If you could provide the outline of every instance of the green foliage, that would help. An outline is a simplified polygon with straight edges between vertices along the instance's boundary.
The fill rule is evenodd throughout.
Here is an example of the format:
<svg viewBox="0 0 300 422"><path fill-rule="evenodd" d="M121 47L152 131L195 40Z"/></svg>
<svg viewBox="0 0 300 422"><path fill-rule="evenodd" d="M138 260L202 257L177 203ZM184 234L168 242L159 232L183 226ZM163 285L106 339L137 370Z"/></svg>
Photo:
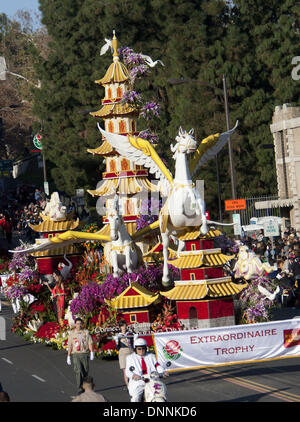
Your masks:
<svg viewBox="0 0 300 422"><path fill-rule="evenodd" d="M159 134L158 152L168 159L169 166L172 171L174 166L169 147L181 126L187 130L194 128L198 141L213 133L226 131L222 78L226 74L231 126L239 119L239 128L232 138L237 189L238 197L275 193L277 187L273 152L259 148L263 144L273 143L270 127L275 106L287 102L299 105L300 84L291 79L292 58L298 54L299 36L299 10L292 0L268 0L264 2L257 0L236 0L234 4L221 0L114 0L99 2L92 0L55 0L51 1L39 0L44 24L47 28L51 39L49 55L46 59L36 61L36 69L43 88L35 93L35 111L42 122L46 158L53 163L52 174L58 188L72 195L77 187L92 189L101 177L98 160L87 153L86 148L96 148L101 142L95 121L89 114L81 114L82 110L95 110L100 108L100 102L104 95L103 88L96 86L93 81L101 78L112 61L110 53L100 57L99 52L105 37L111 37L115 28L120 46L128 46L139 52L150 56L154 60L161 59L165 66L156 66L149 77L136 81L138 91L147 99L159 102L161 106L161 117L149 123L141 119L138 123L138 130L150 129ZM198 171L197 178L205 180L205 199L212 218L218 218L216 167L215 161L211 160ZM231 193L228 148L224 147L219 157L222 200L231 199Z"/></svg>

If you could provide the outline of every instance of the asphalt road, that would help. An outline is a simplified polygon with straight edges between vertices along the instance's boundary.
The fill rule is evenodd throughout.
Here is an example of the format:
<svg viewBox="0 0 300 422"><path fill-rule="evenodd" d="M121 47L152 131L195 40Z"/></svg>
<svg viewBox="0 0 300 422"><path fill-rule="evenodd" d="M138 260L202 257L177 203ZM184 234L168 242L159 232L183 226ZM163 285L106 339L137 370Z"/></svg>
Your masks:
<svg viewBox="0 0 300 422"><path fill-rule="evenodd" d="M259 363L240 365L233 365L220 368L216 367L170 374L166 381L168 390L169 402L178 404L212 402L216 403L235 402L300 402L300 357ZM71 402L72 398L76 393L73 368L66 364L66 351L55 351L44 345L27 343L22 337L15 335L10 332L12 313L10 306L3 304L0 316L6 319L6 341L0 341L0 380L4 390L8 392L12 402ZM101 359L96 359L90 363L90 374L95 380L95 391L102 393L109 402L125 403L129 403L129 398L117 360L110 361Z"/></svg>

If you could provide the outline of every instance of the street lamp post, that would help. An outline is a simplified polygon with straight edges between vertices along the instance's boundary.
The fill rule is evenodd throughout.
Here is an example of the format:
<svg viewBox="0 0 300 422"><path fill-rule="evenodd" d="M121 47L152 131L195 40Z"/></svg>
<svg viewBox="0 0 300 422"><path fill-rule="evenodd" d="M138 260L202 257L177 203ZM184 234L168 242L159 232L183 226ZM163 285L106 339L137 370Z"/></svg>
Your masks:
<svg viewBox="0 0 300 422"><path fill-rule="evenodd" d="M236 193L235 174L234 169L233 158L232 145L230 136L229 135L228 146L229 153L230 169L231 181L232 195L232 199L236 199ZM226 118L227 130L231 129L230 128L229 110L228 103L228 99L225 74L224 76L223 74L223 80L224 98L225 114Z"/></svg>

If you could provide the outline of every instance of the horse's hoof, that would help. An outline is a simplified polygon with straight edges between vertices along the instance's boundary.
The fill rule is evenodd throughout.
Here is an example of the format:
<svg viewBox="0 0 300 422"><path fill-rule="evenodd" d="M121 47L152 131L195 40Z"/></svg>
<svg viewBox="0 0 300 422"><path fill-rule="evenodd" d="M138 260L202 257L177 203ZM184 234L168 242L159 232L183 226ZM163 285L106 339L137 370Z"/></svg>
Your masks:
<svg viewBox="0 0 300 422"><path fill-rule="evenodd" d="M202 225L200 229L201 234L205 234L204 235L208 233L209 230L208 229L207 225Z"/></svg>
<svg viewBox="0 0 300 422"><path fill-rule="evenodd" d="M164 278L163 276L162 281L162 285L165 287L169 287L171 286L171 282L170 278L166 277L168 278Z"/></svg>

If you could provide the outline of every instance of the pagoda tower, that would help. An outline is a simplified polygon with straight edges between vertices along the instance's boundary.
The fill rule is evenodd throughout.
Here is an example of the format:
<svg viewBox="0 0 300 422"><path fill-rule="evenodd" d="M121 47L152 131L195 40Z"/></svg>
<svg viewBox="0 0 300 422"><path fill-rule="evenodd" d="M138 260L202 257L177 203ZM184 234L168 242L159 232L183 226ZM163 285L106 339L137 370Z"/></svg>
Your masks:
<svg viewBox="0 0 300 422"><path fill-rule="evenodd" d="M92 196L100 199L101 205L106 207L106 210L110 208L115 194L118 194L120 211L126 225L127 230L130 235L136 232L136 221L140 214L141 203L142 199L147 199L150 194L157 191L156 186L151 183L148 178L148 170L141 165L137 165L118 154L103 137L101 145L95 149L88 149L89 153L105 158L106 170L102 175L102 181L99 182L96 190L87 190ZM138 117L139 113L137 109L123 100L124 94L132 89L132 86L129 73L126 67L120 60L118 54L118 42L115 33L112 40L113 54L113 62L109 67L105 75L102 79L94 81L105 88L105 96L102 102L102 107L98 111L89 113L96 118L100 118L104 120L104 127L106 131L126 136L127 135L135 136L138 135L136 121ZM109 234L107 214L103 218L104 227L101 231L102 234ZM147 251L148 247L143 241L142 248L143 252Z"/></svg>

